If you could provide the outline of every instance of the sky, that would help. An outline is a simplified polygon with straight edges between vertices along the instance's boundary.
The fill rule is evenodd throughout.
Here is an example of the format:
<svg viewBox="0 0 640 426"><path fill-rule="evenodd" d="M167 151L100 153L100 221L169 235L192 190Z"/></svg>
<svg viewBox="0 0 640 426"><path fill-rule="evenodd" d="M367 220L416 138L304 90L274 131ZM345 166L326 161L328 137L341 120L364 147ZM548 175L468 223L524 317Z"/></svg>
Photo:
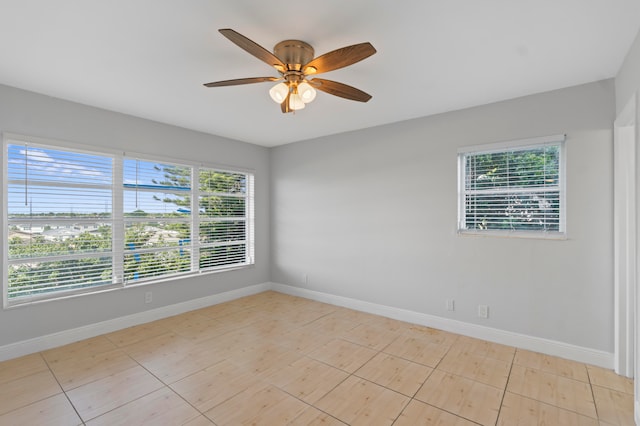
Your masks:
<svg viewBox="0 0 640 426"><path fill-rule="evenodd" d="M113 179L113 159L109 157L35 147L26 147L22 144L9 144L7 157L8 167L8 201L10 214L45 214L50 212L59 213L103 213L111 210L111 187ZM124 192L124 205L125 213L137 210L161 213L177 212L179 206L161 201L168 193L133 188ZM124 185L151 185L164 179L163 164L159 163L132 159L124 159ZM180 196L171 194L172 199Z"/></svg>

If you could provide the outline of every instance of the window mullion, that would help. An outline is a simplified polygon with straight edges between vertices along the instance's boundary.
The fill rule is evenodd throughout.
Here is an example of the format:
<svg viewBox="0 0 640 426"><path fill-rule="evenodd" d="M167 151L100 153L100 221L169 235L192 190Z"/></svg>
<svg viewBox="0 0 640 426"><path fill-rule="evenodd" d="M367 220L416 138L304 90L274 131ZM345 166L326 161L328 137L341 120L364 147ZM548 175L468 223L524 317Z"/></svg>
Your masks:
<svg viewBox="0 0 640 426"><path fill-rule="evenodd" d="M191 189L191 248L192 252L191 265L191 271L199 271L200 269L200 221L199 209L200 187L200 181L199 177L200 171L200 167L192 167L191 180L192 178Z"/></svg>
<svg viewBox="0 0 640 426"><path fill-rule="evenodd" d="M124 228L123 183L124 179L123 174L123 156L118 156L114 158L113 167L112 214L112 240L113 262L113 282L124 285L124 237L125 233Z"/></svg>

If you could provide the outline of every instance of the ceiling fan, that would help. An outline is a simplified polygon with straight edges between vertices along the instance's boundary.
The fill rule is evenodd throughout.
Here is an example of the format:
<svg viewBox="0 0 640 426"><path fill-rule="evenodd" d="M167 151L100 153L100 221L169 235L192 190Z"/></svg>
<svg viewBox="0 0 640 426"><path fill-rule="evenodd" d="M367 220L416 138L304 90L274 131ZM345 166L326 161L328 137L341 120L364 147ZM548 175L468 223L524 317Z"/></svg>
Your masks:
<svg viewBox="0 0 640 426"><path fill-rule="evenodd" d="M347 99L366 103L372 96L354 87L334 81L318 78L307 79L311 76L335 70L354 64L376 53L375 48L367 42L344 47L314 58L314 49L309 44L299 40L285 40L275 45L273 54L261 46L232 29L220 29L219 32L244 50L276 69L281 77L257 77L236 79L206 83L205 87L217 87L267 82L282 81L270 89L269 93L272 99L281 105L282 112L287 113L304 108L305 104L310 102L316 97L316 89L337 96Z"/></svg>

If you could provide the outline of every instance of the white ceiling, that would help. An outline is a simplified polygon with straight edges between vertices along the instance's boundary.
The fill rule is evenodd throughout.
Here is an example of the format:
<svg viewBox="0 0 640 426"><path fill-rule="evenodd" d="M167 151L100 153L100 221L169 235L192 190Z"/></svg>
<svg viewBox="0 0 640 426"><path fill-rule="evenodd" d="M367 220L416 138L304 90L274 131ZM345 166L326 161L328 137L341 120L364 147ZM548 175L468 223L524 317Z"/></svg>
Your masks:
<svg viewBox="0 0 640 426"><path fill-rule="evenodd" d="M194 0L0 0L0 83L111 110L265 146L271 146L418 117L614 77L640 27L640 0L326 0L322 1ZM345 46L369 40L379 53L359 63L319 76L352 85L373 95L373 99L365 104L319 93L315 101L294 114L283 114L267 93L272 83L216 88L203 88L202 83L235 78L278 75L275 71L219 34L218 28L232 28L270 50L280 40L295 38L311 43L318 55Z"/></svg>

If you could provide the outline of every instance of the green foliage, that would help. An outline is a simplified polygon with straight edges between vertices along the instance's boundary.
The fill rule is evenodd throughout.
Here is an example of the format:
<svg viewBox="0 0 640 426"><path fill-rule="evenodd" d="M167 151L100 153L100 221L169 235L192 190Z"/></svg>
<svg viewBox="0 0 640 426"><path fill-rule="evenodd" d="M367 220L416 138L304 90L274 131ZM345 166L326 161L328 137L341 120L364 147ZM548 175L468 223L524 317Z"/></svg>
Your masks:
<svg viewBox="0 0 640 426"><path fill-rule="evenodd" d="M558 231L560 213L559 190L559 170L560 152L558 146L548 146L535 149L525 149L512 151L471 155L467 158L465 170L466 179L465 183L466 195L465 203L466 229L537 230Z"/></svg>
<svg viewBox="0 0 640 426"><path fill-rule="evenodd" d="M9 242L9 259L34 259L23 263L11 265L9 269L9 298L68 288L76 288L112 283L113 268L111 256L111 227L103 225L91 232L83 232L76 235L54 238L36 234L10 237ZM214 243L240 241L246 240L246 224L244 220L231 220L245 215L246 178L244 174L202 170L199 176L201 229L198 238L204 244L199 261L201 268L229 265L243 261L247 249L244 243L220 246L205 246ZM191 225L183 222L165 222L161 218L174 217L184 217L184 213L167 213L160 216L139 209L125 215L129 218L147 218L145 222L129 221L125 230L124 280L132 281L191 270ZM189 168L173 167L162 167L164 179L153 182L161 186L190 187L191 172ZM166 196L161 201L188 209L192 206L189 195L178 196ZM50 217L109 218L109 213L72 214L67 213L48 213L40 216ZM59 260L46 260L54 257L83 254L88 256ZM45 231L52 231L51 225L45 225ZM10 231L19 232L18 227L12 226ZM19 218L26 215L18 214L12 218Z"/></svg>

